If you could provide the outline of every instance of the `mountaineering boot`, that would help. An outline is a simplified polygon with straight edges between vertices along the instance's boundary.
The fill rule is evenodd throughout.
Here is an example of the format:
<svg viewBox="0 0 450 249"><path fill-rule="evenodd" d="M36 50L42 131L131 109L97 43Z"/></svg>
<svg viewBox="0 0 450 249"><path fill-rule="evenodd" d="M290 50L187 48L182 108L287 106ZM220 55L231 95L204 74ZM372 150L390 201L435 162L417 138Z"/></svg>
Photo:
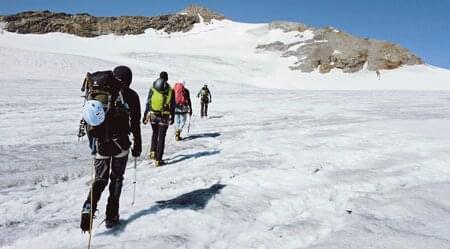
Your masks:
<svg viewBox="0 0 450 249"><path fill-rule="evenodd" d="M110 229L111 228L119 224L119 216L116 216L112 218L106 218L105 223L106 228Z"/></svg>
<svg viewBox="0 0 450 249"><path fill-rule="evenodd" d="M80 227L83 233L84 232L90 232L91 228L91 206L89 202L86 202L83 207L81 214L81 220ZM93 212L92 215L92 219L94 219L95 218Z"/></svg>
<svg viewBox="0 0 450 249"><path fill-rule="evenodd" d="M181 131L182 130L177 129L175 133L175 139L176 141L180 141L181 139L181 135L180 137Z"/></svg>
<svg viewBox="0 0 450 249"><path fill-rule="evenodd" d="M161 160L162 161L155 160L155 165L156 167L160 167L166 165L166 162L165 162Z"/></svg>
<svg viewBox="0 0 450 249"><path fill-rule="evenodd" d="M149 155L149 159L152 160L154 160L156 158L156 154L155 151L150 151Z"/></svg>

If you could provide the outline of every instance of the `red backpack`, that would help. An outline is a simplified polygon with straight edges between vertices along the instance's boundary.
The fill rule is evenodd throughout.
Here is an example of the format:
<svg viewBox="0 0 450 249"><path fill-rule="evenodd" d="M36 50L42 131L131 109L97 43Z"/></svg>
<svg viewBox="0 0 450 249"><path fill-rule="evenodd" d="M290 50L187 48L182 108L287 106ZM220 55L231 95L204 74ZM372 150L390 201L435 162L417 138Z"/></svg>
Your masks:
<svg viewBox="0 0 450 249"><path fill-rule="evenodd" d="M185 105L187 104L187 100L184 85L181 83L176 83L174 86L175 99L176 105L180 106Z"/></svg>

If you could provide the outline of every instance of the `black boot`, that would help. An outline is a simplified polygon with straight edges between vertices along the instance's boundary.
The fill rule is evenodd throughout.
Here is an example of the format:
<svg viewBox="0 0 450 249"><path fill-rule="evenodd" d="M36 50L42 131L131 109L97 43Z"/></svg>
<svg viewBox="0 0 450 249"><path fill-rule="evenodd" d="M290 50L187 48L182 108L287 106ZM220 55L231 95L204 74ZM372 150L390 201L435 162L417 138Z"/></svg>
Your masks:
<svg viewBox="0 0 450 249"><path fill-rule="evenodd" d="M95 217L93 211L91 212L91 206L89 202L86 202L83 206L83 208L81 214L81 218L80 227L83 233L84 232L90 232L91 228L92 221Z"/></svg>
<svg viewBox="0 0 450 249"><path fill-rule="evenodd" d="M177 129L176 130L175 135L175 139L176 141L180 141L181 139L181 130Z"/></svg>
<svg viewBox="0 0 450 249"><path fill-rule="evenodd" d="M120 224L119 220L119 216L118 216L111 218L107 218L105 221L105 225L108 229L112 228L117 225Z"/></svg>

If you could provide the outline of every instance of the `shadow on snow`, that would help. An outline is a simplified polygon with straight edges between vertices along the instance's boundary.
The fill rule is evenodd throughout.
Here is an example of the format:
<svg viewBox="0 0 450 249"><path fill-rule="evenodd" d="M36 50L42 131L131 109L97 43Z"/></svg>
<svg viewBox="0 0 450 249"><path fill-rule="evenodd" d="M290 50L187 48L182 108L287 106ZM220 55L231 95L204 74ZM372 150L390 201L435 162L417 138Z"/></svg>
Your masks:
<svg viewBox="0 0 450 249"><path fill-rule="evenodd" d="M223 189L227 185L217 183L206 189L200 189L187 193L181 195L173 199L157 201L156 204L146 209L144 209L132 215L126 220L120 220L120 224L113 228L104 232L97 234L100 235L118 235L125 231L125 229L129 224L142 217L147 215L154 214L162 210L167 209L189 209L197 211L205 208L208 202Z"/></svg>
<svg viewBox="0 0 450 249"><path fill-rule="evenodd" d="M201 138L215 138L221 135L221 134L217 132L212 132L214 133L210 133L194 134L184 138L183 140L187 141Z"/></svg>
<svg viewBox="0 0 450 249"><path fill-rule="evenodd" d="M183 154L177 155L170 159L168 161L169 164L173 164L181 162L192 158L196 159L202 157L208 156L215 155L220 153L220 150L213 150L213 151L195 152L197 153L189 154Z"/></svg>
<svg viewBox="0 0 450 249"><path fill-rule="evenodd" d="M212 119L219 119L223 117L223 115L212 115L214 116L210 116L207 118Z"/></svg>

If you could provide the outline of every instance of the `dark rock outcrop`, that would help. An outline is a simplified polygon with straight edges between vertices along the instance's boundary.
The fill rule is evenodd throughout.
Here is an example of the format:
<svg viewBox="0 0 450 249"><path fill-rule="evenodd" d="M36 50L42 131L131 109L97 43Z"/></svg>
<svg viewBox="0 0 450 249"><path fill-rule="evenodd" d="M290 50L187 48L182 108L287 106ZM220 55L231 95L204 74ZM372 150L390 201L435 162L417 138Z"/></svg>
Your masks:
<svg viewBox="0 0 450 249"><path fill-rule="evenodd" d="M5 29L10 32L15 32L23 34L32 33L37 34L41 34L53 32L59 32L72 34L83 37L92 37L109 34L123 35L128 34L142 34L147 29L151 28L164 31L168 33L177 32L186 32L192 29L194 24L200 22L198 15L170 14L152 17L136 16L106 17L95 17L88 14L77 14L55 13L47 11L38 11L36 12L31 11L3 17L3 21L7 23Z"/></svg>
<svg viewBox="0 0 450 249"><path fill-rule="evenodd" d="M310 39L301 41L287 44L277 41L267 44L258 45L257 49L268 51L280 51L282 57L289 57L294 56L298 58L297 62L289 68L292 70L299 70L303 72L311 72L317 69L322 73L327 73L336 68L348 73L353 73L362 69L367 63L367 69L372 71L388 69L395 69L404 65L415 65L424 63L420 58L413 54L408 50L392 43L369 39L358 38L330 27L319 29L308 27L303 24L275 22L269 25L269 29L280 29L286 32L296 31L301 32L309 30L313 33L313 37ZM294 45L302 44L294 50L288 50Z"/></svg>
<svg viewBox="0 0 450 249"><path fill-rule="evenodd" d="M200 19L199 14L207 24L213 19L222 20L226 18L222 15L200 6L192 5L181 12L176 14L170 14L151 17L141 16L103 17L95 17L85 13L77 14L56 13L48 11L29 11L7 16L1 17L0 21L6 22L6 30L10 32L15 32L23 34L32 33L37 34L41 34L53 32L59 32L72 34L83 37L92 37L109 34L123 35L130 34L142 34L147 29L151 28L164 31L168 33L179 32L186 32L192 29L195 23L199 23Z"/></svg>

